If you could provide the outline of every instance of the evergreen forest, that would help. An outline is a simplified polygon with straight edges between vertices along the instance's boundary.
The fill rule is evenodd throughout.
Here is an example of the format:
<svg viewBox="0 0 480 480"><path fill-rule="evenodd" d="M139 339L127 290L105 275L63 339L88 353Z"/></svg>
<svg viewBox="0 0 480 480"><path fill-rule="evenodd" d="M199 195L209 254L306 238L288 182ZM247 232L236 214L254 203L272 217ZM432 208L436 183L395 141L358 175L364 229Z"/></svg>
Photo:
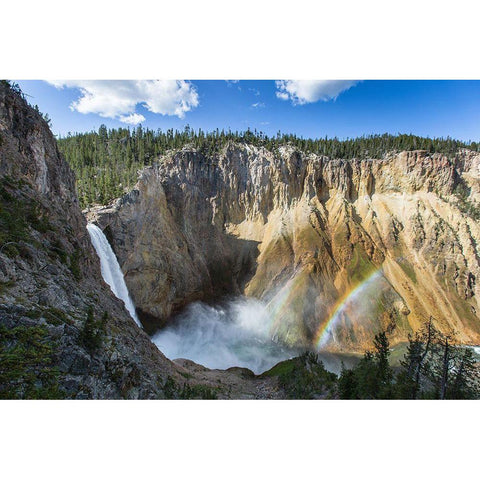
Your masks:
<svg viewBox="0 0 480 480"><path fill-rule="evenodd" d="M392 135L388 134L365 136L353 139L340 140L336 138L305 139L292 134L283 134L279 131L275 137L270 137L261 132L249 129L243 132L219 130L206 132L201 129L193 130L187 125L183 131L170 129L166 131L146 129L140 126L134 129L125 128L109 129L103 124L97 131L72 134L58 138L59 148L76 174L78 194L82 208L97 204L106 204L130 190L136 183L139 170L146 166L151 165L161 156L170 151L190 146L206 156L216 156L230 142L243 143L265 148L274 152L282 145L290 145L303 152L326 156L332 159L382 159L386 154L408 150L425 150L431 153L441 153L453 157L462 147L479 152L480 142L463 142L448 138L429 138L406 134Z"/></svg>

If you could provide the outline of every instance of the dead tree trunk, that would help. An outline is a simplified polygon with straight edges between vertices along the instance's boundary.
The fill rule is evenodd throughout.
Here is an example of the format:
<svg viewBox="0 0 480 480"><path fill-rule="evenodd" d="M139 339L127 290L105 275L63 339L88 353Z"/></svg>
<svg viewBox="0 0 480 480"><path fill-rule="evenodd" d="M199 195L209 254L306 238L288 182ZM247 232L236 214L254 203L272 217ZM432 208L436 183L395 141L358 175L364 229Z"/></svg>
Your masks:
<svg viewBox="0 0 480 480"><path fill-rule="evenodd" d="M417 398L420 387L420 378L421 370L423 363L429 352L433 337L434 332L432 322L432 317L430 317L427 326L427 335L425 347L423 354L420 357L417 366L415 376L415 385L413 393L413 399Z"/></svg>

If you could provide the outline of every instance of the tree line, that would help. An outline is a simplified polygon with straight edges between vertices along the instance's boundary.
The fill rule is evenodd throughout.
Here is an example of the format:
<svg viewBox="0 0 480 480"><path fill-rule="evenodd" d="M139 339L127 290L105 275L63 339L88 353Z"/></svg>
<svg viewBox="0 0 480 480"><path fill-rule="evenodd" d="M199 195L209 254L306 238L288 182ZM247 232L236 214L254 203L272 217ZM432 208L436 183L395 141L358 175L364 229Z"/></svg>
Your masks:
<svg viewBox="0 0 480 480"><path fill-rule="evenodd" d="M244 131L218 130L207 132L201 129L194 130L187 125L184 130L153 130L139 126L133 129L127 128L108 129L103 124L98 130L85 133L77 133L58 138L58 147L77 175L77 189L81 205L85 207L94 204L105 204L132 188L136 182L138 170L152 164L160 156L169 151L179 149L188 145L206 156L215 156L230 142L252 145L265 148L275 153L281 145L290 145L306 153L312 153L333 158L354 159L383 158L387 153L418 149L454 156L460 148L467 148L479 152L480 142L463 142L449 138L431 138L405 134L393 135L388 134L364 136L352 139L341 140L334 138L305 139L294 134L285 134L278 132L276 136L267 136L264 132L248 129Z"/></svg>
<svg viewBox="0 0 480 480"><path fill-rule="evenodd" d="M363 136L351 139L327 138L306 139L293 134L286 134L279 131L275 136L268 136L264 132L255 130L237 131L218 129L208 132L201 129L195 130L187 126L182 130L145 129L141 125L133 129L127 128L107 129L106 125L101 125L98 130L85 133L70 133L57 139L59 148L76 174L77 182L77 191L82 207L110 202L132 188L137 180L138 170L152 164L160 156L171 150L175 150L189 145L205 156L216 156L228 142L243 143L263 147L275 153L281 145L290 145L303 152L326 156L333 159L381 159L388 153L403 151L420 150L454 156L460 148L467 148L474 151L480 151L480 142L471 141L465 142L449 138L432 138L406 134L391 135L387 134ZM18 84L7 80L0 80L0 84L29 102ZM31 105L50 126L51 121L48 114L42 115L37 105Z"/></svg>
<svg viewBox="0 0 480 480"><path fill-rule="evenodd" d="M406 352L398 368L394 369L389 363L390 349L387 331L383 331L375 336L373 350L366 351L359 363L352 369L343 368L338 381L338 394L340 398L347 399L472 399L480 397L480 364L473 349L457 342L455 332L442 333L435 326L431 317L419 331L409 335Z"/></svg>

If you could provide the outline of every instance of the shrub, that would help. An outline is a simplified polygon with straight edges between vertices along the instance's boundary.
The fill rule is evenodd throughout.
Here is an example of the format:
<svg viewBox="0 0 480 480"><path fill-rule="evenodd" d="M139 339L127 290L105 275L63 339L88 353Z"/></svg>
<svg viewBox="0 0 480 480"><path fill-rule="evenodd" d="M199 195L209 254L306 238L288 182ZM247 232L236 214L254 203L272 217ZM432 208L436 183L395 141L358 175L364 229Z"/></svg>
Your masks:
<svg viewBox="0 0 480 480"><path fill-rule="evenodd" d="M278 376L279 385L283 388L288 399L311 399L323 397L332 398L336 395L336 384L337 376L333 373L326 370L322 362L318 360L318 355L312 352L305 352L301 356L281 362L271 369L263 374L263 376Z"/></svg>
<svg viewBox="0 0 480 480"><path fill-rule="evenodd" d="M59 387L59 373L54 364L53 358L55 344L49 336L45 326L36 326L32 327L20 326L8 329L0 325L0 399L48 399L63 398L64 394Z"/></svg>
<svg viewBox="0 0 480 480"><path fill-rule="evenodd" d="M86 319L81 332L81 339L86 349L91 353L93 353L99 349L102 345L105 333L105 323L108 317L107 311L106 313L105 311L100 321L95 321L94 316L94 311L91 305L87 310L87 314Z"/></svg>
<svg viewBox="0 0 480 480"><path fill-rule="evenodd" d="M69 268L72 274L76 280L80 280L82 278L82 274L80 266L80 250L76 249L70 256L70 264Z"/></svg>

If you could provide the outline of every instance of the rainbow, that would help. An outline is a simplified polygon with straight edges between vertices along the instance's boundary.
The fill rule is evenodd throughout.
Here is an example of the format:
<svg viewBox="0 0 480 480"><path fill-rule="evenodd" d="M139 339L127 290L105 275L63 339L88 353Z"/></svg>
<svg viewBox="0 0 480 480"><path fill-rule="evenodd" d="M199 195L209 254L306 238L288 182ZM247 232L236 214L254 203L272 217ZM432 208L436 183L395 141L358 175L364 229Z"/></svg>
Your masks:
<svg viewBox="0 0 480 480"><path fill-rule="evenodd" d="M357 302L361 302L359 297L364 294L368 297L372 297L372 293L367 291L383 276L383 268L374 269L360 282L355 284L342 295L331 308L330 313L326 321L321 323L317 330L313 340L316 350L322 350L333 335L333 328L346 310ZM268 303L266 307L270 321L269 332L273 339L278 333L281 322L285 320L285 315L288 309L292 307L292 302L303 297L304 292L302 288L304 280L303 275L297 275L289 280L276 294ZM363 302L359 306L365 305L365 300L362 298Z"/></svg>
<svg viewBox="0 0 480 480"><path fill-rule="evenodd" d="M269 330L271 335L274 336L277 332L279 324L283 317L284 313L290 305L293 298L300 297L299 287L301 286L301 276L295 276L288 281L276 294L268 303L266 306L271 322Z"/></svg>
<svg viewBox="0 0 480 480"><path fill-rule="evenodd" d="M322 323L319 327L315 336L314 341L317 350L323 349L333 333L333 328L338 320L347 307L357 300L360 295L378 279L383 276L383 269L381 268L375 270L359 283L354 286L341 297L337 301L332 308L332 312L329 316L327 321Z"/></svg>

